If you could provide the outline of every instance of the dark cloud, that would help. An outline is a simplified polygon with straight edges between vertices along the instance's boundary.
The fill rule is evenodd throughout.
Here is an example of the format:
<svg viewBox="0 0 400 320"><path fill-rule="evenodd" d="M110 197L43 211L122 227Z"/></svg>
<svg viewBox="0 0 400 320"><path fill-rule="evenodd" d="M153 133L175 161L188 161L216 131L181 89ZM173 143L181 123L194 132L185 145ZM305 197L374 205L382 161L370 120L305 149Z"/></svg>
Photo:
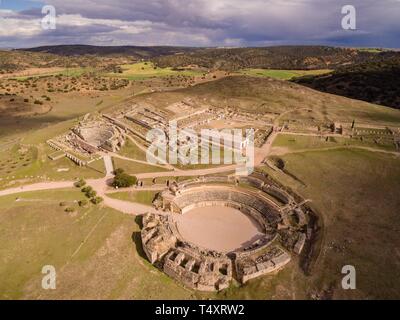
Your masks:
<svg viewBox="0 0 400 320"><path fill-rule="evenodd" d="M341 9L348 1L336 0L113 0L40 0L40 2L56 6L58 17L57 29L52 32L43 32L39 30L34 35L30 29L26 32L19 26L20 34L16 33L10 42L10 35L0 33L0 44L9 42L21 46L27 44L24 38L28 32L30 36L30 43L35 43L35 38L38 44L83 43L109 45L113 44L214 46L229 45L256 46L275 44L326 44L355 46L400 47L400 0L351 0L352 4L357 8L358 31L346 31L341 28ZM27 9L16 14L13 19L27 21L40 19L42 13L37 9ZM12 26L9 20L6 26Z"/></svg>

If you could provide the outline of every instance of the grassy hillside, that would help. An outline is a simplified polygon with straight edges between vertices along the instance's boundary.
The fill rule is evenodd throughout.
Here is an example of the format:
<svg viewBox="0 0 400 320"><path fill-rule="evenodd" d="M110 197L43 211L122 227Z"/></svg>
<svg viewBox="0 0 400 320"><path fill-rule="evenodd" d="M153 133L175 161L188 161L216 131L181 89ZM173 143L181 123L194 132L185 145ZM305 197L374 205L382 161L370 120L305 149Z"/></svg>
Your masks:
<svg viewBox="0 0 400 320"><path fill-rule="evenodd" d="M294 286L298 287L301 282L306 287L337 299L388 299L398 299L400 282L397 275L400 271L398 246L400 242L398 211L400 204L399 184L400 180L399 158L381 153L358 150L337 149L328 151L309 151L300 153L288 154L282 157L285 164L285 171L305 184L300 184L288 176L268 169L268 172L285 184L290 186L306 198L312 199L311 205L319 211L324 226L321 252L311 275L306 280L300 275L294 276ZM341 269L345 265L354 265L357 273L357 290L342 290L340 282L342 278Z"/></svg>
<svg viewBox="0 0 400 320"><path fill-rule="evenodd" d="M138 59L128 55L124 56L117 56L110 58L97 55L67 56L42 51L34 52L17 50L7 51L0 51L0 74L7 74L29 69L58 68L77 68L86 67L106 69L110 66L127 63L132 63Z"/></svg>
<svg viewBox="0 0 400 320"><path fill-rule="evenodd" d="M104 56L132 56L138 59L146 58L164 55L167 55L195 50L194 48L186 47L160 46L102 46L80 45L58 45L56 46L44 46L25 49L20 49L25 51L36 52L50 53L65 56L93 55Z"/></svg>
<svg viewBox="0 0 400 320"><path fill-rule="evenodd" d="M183 67L189 65L196 65L210 69L237 70L249 68L269 69L298 70L334 69L347 64L352 64L359 63L373 59L380 60L382 55L374 52L362 51L355 49L326 47L320 46L283 46L281 47L249 48L219 49L215 48L198 50L193 52L157 57L153 59L158 66L165 67Z"/></svg>
<svg viewBox="0 0 400 320"><path fill-rule="evenodd" d="M212 82L201 84L190 88L167 93L153 95L153 100L159 101L158 105L162 106L165 103L180 99L190 95L198 101L206 101L213 106L222 108L231 107L248 112L255 112L280 114L287 112L281 120L299 122L306 124L328 123L333 121L350 122L354 120L362 122L371 122L385 124L400 124L400 111L375 105L361 101L326 94L289 82L267 78L259 78L244 76L231 76Z"/></svg>
<svg viewBox="0 0 400 320"><path fill-rule="evenodd" d="M388 60L367 62L360 64L341 68L328 75L307 76L294 80L298 83L321 91L353 98L400 109L400 57L388 57Z"/></svg>
<svg viewBox="0 0 400 320"><path fill-rule="evenodd" d="M264 69L245 69L238 72L241 74L252 76L263 77L270 77L283 80L290 80L298 77L318 75L330 73L332 70L327 69L317 70L284 70Z"/></svg>

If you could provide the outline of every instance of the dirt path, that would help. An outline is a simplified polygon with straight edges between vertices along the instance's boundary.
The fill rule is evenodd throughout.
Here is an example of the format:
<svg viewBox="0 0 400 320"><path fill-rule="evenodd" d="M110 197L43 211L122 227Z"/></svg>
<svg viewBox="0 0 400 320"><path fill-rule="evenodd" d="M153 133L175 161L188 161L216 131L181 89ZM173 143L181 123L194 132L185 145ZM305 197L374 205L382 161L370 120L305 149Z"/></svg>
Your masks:
<svg viewBox="0 0 400 320"><path fill-rule="evenodd" d="M108 174L104 178L98 179L91 179L87 180L87 184L89 185L97 192L98 196L103 197L105 205L121 212L129 214L138 215L148 212L157 212L153 207L137 203L115 199L108 197L106 193L116 191L109 186L113 177ZM58 181L53 182L45 182L13 188L0 191L0 196L22 193L25 192L50 190L68 188L72 188L74 184L74 181ZM237 165L232 165L216 168L183 171L148 173L137 174L138 179L170 176L193 176L204 175L229 171L237 169ZM141 189L134 189L135 191L146 190L145 187ZM127 189L118 191L131 191ZM160 189L158 187L154 189Z"/></svg>
<svg viewBox="0 0 400 320"><path fill-rule="evenodd" d="M60 189L73 187L73 181L61 181L57 182L45 182L28 185L8 189L0 191L0 196L4 196L19 193L36 191L40 191L54 189Z"/></svg>
<svg viewBox="0 0 400 320"><path fill-rule="evenodd" d="M238 165L234 164L235 165L229 165L221 167L205 169L184 170L176 171L159 172L135 174L135 176L139 179L153 178L164 177L189 176L199 176L213 174L221 173L229 171L235 170L242 165Z"/></svg>
<svg viewBox="0 0 400 320"><path fill-rule="evenodd" d="M91 186L97 193L97 195L104 199L103 204L118 211L128 214L136 215L140 215L149 212L156 212L156 210L151 206L144 205L139 203L115 199L108 197L107 192L116 190L109 186L112 179L112 177L106 177L101 179L95 179L87 180L87 184ZM126 191L122 189L118 191Z"/></svg>
<svg viewBox="0 0 400 320"><path fill-rule="evenodd" d="M104 155L103 158L106 171L106 177L112 177L114 171L112 159L110 155Z"/></svg>

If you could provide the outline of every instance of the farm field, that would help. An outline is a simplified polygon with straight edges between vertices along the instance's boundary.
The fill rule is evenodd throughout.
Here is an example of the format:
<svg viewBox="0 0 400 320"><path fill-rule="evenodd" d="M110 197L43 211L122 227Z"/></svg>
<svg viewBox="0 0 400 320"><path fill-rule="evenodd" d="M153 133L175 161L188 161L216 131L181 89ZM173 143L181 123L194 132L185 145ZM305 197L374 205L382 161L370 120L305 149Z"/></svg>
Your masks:
<svg viewBox="0 0 400 320"><path fill-rule="evenodd" d="M284 70L262 69L246 69L241 71L240 70L240 74L251 76L264 77L271 77L276 79L285 80L292 80L293 78L305 76L316 75L320 75L327 74L333 71L328 69L318 70Z"/></svg>
<svg viewBox="0 0 400 320"><path fill-rule="evenodd" d="M196 76L201 74L201 72L189 70L178 71L171 68L164 68L156 67L153 63L149 62L140 62L133 64L125 65L121 65L122 73L110 73L106 74L107 76L124 78L130 80L142 80L150 78L164 77L171 76L182 76L191 77Z"/></svg>

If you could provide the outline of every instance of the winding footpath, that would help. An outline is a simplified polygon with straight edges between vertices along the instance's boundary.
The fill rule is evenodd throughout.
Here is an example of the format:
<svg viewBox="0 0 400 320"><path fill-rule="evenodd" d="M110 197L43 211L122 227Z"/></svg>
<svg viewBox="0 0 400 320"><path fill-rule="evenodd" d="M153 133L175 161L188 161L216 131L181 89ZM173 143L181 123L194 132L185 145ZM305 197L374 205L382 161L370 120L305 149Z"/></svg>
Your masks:
<svg viewBox="0 0 400 320"><path fill-rule="evenodd" d="M124 213L134 215L141 215L147 212L158 212L151 206L133 202L115 199L107 196L108 193L131 191L160 190L160 186L152 188L146 188L136 187L118 190L115 189L110 186L113 178L111 165L108 158L104 158L107 172L106 176L104 178L96 179L90 179L86 180L88 185L92 187L97 193L97 195L104 199L104 205ZM29 192L61 189L74 188L74 181L54 181L52 182L43 182L2 190L0 192L0 196L4 196ZM184 176L198 176L219 173L233 170L237 168L237 165L229 165L229 166L207 169L202 169L182 171L171 171L152 173L143 173L136 175L140 180L147 177L161 177Z"/></svg>

